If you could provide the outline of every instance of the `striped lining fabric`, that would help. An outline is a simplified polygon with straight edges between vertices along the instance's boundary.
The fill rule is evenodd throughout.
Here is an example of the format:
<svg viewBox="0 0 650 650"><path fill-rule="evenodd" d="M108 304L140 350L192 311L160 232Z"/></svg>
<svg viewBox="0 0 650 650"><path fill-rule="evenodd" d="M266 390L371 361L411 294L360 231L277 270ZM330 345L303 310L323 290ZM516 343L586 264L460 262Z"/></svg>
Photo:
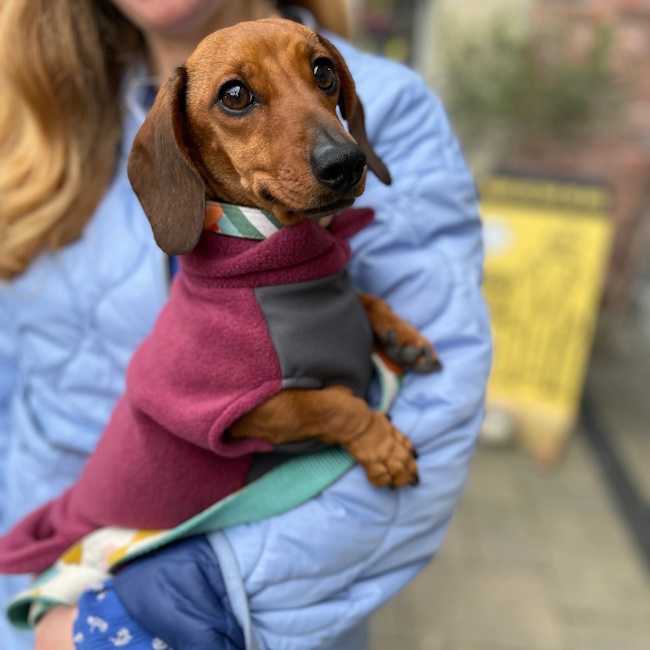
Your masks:
<svg viewBox="0 0 650 650"><path fill-rule="evenodd" d="M271 212L265 210L218 202L206 202L206 214L204 222L204 228L213 232L229 236L255 240L265 240L284 227Z"/></svg>

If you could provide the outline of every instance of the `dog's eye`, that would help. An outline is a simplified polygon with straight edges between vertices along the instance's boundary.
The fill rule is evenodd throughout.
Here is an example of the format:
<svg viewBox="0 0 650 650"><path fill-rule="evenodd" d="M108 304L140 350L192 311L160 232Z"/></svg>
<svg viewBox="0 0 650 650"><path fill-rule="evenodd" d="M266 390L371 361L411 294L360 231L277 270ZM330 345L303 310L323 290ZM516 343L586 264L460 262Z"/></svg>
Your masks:
<svg viewBox="0 0 650 650"><path fill-rule="evenodd" d="M313 71L316 82L319 88L326 92L331 93L336 89L337 79L334 69L334 63L329 59L323 57L315 60Z"/></svg>
<svg viewBox="0 0 650 650"><path fill-rule="evenodd" d="M253 100L252 92L240 81L234 80L224 84L219 91L219 101L227 108L234 111L240 111L252 104Z"/></svg>

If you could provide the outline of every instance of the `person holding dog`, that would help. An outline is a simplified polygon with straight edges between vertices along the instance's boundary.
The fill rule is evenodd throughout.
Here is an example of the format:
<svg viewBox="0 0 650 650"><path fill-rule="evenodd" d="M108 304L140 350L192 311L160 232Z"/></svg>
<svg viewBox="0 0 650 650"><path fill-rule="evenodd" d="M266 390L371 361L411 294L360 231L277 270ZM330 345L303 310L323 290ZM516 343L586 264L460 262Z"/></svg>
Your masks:
<svg viewBox="0 0 650 650"><path fill-rule="evenodd" d="M3 468L2 531L75 481L124 387L124 371L133 351L150 330L167 296L167 260L162 258L126 178L125 164L132 140L152 102L158 79L166 79L189 55L204 35L230 24L274 15L276 8L263 1L234 2L199 0L191 2L121 0L115 4L69 0L58 4L5 0L0 18L3 45L2 84L12 91L0 117L0 137L6 152L1 176L0 271L8 281L0 287L0 426ZM446 369L441 375L408 378L391 414L396 425L414 441L420 455L421 486L393 492L370 487L358 467L316 498L286 514L187 543L147 559L140 570L165 577L175 594L183 591L164 566L203 566L216 603L225 591L232 607L227 623L238 628L248 648L365 648L366 617L409 581L436 552L461 491L480 420L490 354L488 322L480 295L481 238L474 186L439 103L414 73L381 59L361 55L342 39L332 38L348 63L365 107L367 135L392 172L394 184L385 188L369 173L367 189L359 204L375 209L375 222L354 238L350 272L359 285L385 298L435 342ZM37 649L72 647L73 609L55 608L37 624ZM3 627L2 646L19 650L32 642ZM2 578L3 600L27 583ZM326 15L318 16L325 27L335 27ZM23 39L40 29L25 48Z"/></svg>

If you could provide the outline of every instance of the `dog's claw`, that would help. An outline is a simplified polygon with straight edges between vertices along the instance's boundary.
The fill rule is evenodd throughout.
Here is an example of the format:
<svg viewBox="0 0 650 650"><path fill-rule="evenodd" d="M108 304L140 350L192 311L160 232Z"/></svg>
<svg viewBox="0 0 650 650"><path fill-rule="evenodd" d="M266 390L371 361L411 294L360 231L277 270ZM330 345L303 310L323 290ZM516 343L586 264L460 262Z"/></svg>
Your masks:
<svg viewBox="0 0 650 650"><path fill-rule="evenodd" d="M415 346L406 346L401 349L400 354L401 360L405 363L413 363L421 356L423 352L422 348Z"/></svg>
<svg viewBox="0 0 650 650"><path fill-rule="evenodd" d="M401 348L396 344L390 344L385 347L384 351L386 355L390 360L399 365L402 365L403 362L401 354Z"/></svg>
<svg viewBox="0 0 650 650"><path fill-rule="evenodd" d="M427 345L408 345L400 346L397 341L397 336L395 330L389 330L380 337L386 355L390 360L419 374L427 374L442 371L442 366L431 347Z"/></svg>
<svg viewBox="0 0 650 650"><path fill-rule="evenodd" d="M412 457L417 460L419 457L419 456L418 452L414 449L412 452Z"/></svg>
<svg viewBox="0 0 650 650"><path fill-rule="evenodd" d="M380 336L380 341L384 348L384 352L391 361L401 365L403 362L402 354L403 348L398 344L396 331L391 329Z"/></svg>
<svg viewBox="0 0 650 650"><path fill-rule="evenodd" d="M416 474L410 484L412 486L418 486L420 483L420 479L418 474Z"/></svg>
<svg viewBox="0 0 650 650"><path fill-rule="evenodd" d="M426 346L422 351L424 355L424 359L415 365L413 369L415 373L424 374L428 374L442 370L442 365L438 359L434 357L432 349Z"/></svg>
<svg viewBox="0 0 650 650"><path fill-rule="evenodd" d="M392 345L397 345L397 334L395 330L391 329L381 335L380 339L382 343L387 346Z"/></svg>

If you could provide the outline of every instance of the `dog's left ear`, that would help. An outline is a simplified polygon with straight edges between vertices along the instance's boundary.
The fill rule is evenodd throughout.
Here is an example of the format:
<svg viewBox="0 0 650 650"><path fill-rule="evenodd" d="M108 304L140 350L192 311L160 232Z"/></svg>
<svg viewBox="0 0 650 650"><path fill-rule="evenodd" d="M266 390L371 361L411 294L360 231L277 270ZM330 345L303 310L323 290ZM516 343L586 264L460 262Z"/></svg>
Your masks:
<svg viewBox="0 0 650 650"><path fill-rule="evenodd" d="M391 175L384 163L374 150L366 135L364 112L362 104L357 95L355 85L351 74L341 54L332 43L320 34L319 39L330 51L334 59L340 87L340 92L338 104L343 118L347 121L350 133L366 155L368 166L385 185L391 185Z"/></svg>

